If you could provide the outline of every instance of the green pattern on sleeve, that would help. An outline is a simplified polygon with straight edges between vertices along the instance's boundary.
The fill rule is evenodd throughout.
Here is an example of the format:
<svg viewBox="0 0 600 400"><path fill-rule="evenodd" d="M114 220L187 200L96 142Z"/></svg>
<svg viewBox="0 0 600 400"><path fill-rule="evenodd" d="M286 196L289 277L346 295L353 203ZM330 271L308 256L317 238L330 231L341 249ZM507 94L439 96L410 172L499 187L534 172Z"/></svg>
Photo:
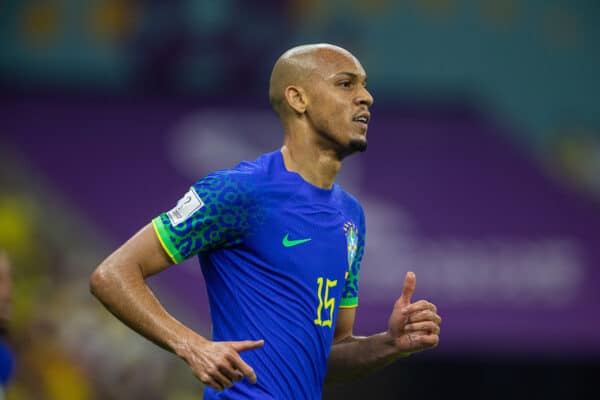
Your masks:
<svg viewBox="0 0 600 400"><path fill-rule="evenodd" d="M203 252L222 247L228 247L241 243L244 237L258 225L260 218L259 209L251 194L250 186L244 174L233 171L226 171L209 175L196 183L193 187L203 204L196 212L177 225L173 225L167 213L163 213L152 220L154 228L163 247L172 260L177 263Z"/></svg>

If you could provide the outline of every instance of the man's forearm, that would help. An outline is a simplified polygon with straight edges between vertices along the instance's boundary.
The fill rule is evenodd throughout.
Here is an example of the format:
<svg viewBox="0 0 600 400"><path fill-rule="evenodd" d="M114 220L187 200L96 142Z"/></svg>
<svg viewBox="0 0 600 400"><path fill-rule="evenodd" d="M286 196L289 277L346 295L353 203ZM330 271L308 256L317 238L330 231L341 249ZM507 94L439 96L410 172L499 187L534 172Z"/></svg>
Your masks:
<svg viewBox="0 0 600 400"><path fill-rule="evenodd" d="M93 273L90 282L91 291L106 307L112 313L129 327L161 347L174 353L186 362L196 377L204 384L216 390L221 391L246 378L252 383L256 382L257 377L252 367L245 363L239 353L259 348L264 345L264 340L220 341L211 341L196 333L177 320L165 310L146 283L146 278L163 271L171 265L171 261L161 246L152 226L148 224L104 261Z"/></svg>
<svg viewBox="0 0 600 400"><path fill-rule="evenodd" d="M169 351L177 354L180 346L185 346L185 338L194 333L178 321L166 311L146 284L140 270L134 265L112 265L111 261L107 260L106 264L99 267L92 277L90 285L92 293L102 302L107 309L129 327L161 347Z"/></svg>
<svg viewBox="0 0 600 400"><path fill-rule="evenodd" d="M364 376L376 371L386 366L400 358L408 356L408 353L400 353L395 345L393 340L387 332L367 337L350 337L343 341L332 346L328 362L328 367L326 379L326 383L340 383Z"/></svg>

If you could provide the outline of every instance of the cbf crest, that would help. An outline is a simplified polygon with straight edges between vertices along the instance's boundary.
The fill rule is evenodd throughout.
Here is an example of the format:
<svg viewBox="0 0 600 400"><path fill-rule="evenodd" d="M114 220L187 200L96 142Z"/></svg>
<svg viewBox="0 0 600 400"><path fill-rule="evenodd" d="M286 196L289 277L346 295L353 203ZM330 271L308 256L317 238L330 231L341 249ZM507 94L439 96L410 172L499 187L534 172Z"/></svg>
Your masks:
<svg viewBox="0 0 600 400"><path fill-rule="evenodd" d="M349 221L344 224L344 229L346 238L347 246L347 251L348 267L351 268L357 252L358 248L358 230L356 226L352 221Z"/></svg>

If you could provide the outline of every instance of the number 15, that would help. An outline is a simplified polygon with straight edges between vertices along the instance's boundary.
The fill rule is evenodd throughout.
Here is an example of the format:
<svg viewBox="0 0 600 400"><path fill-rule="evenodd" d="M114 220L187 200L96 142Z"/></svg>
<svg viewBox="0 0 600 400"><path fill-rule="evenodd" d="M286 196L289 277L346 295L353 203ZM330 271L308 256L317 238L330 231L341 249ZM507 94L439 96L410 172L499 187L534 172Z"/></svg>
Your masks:
<svg viewBox="0 0 600 400"><path fill-rule="evenodd" d="M326 279L325 283L324 296L323 295L324 278L320 276L317 280L318 286L318 291L317 293L319 301L319 304L317 308L317 317L314 321L315 325L326 327L332 327L333 314L335 309L335 298L329 298L329 289L337 285L337 280L332 280ZM324 307L326 311L329 310L329 319L323 320L320 318Z"/></svg>

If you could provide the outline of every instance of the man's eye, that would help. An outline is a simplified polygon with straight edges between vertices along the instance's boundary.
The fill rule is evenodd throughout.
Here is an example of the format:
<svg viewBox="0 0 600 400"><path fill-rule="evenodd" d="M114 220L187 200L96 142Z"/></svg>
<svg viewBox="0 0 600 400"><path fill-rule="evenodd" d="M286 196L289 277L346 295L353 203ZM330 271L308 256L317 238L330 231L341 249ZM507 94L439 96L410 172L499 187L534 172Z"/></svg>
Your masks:
<svg viewBox="0 0 600 400"><path fill-rule="evenodd" d="M352 82L350 81L342 81L341 83L340 81L340 86L347 88L352 87Z"/></svg>

